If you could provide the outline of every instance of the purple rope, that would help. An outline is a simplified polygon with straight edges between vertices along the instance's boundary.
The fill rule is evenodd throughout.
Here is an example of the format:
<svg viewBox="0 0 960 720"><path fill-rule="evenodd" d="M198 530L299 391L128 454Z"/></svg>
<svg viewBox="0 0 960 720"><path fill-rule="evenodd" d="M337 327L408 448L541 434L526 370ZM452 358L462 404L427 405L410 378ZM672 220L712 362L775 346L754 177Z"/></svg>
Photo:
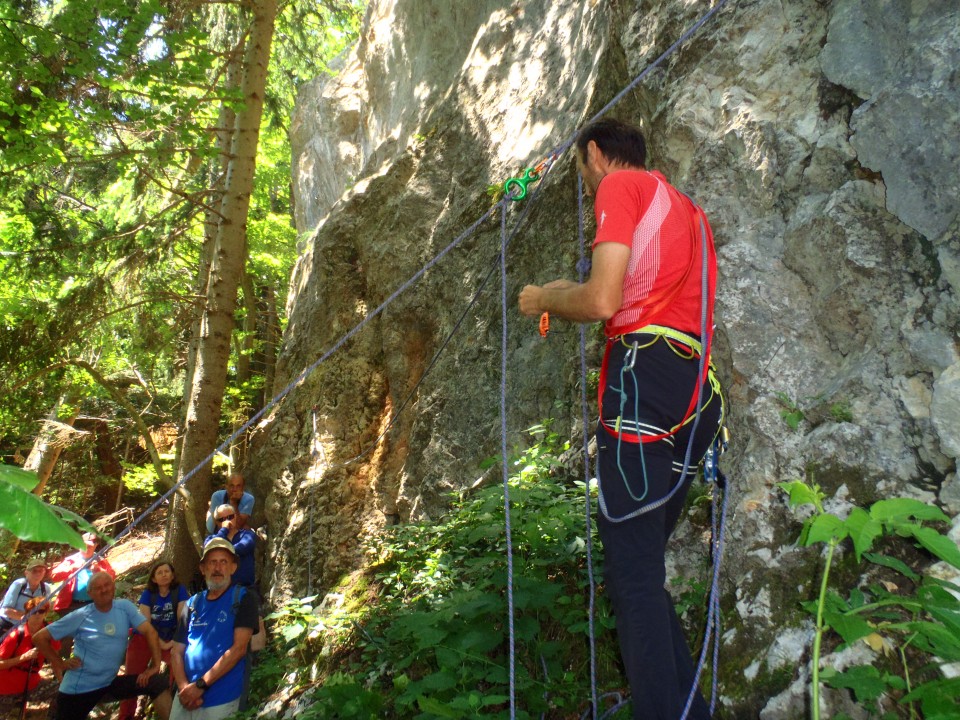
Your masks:
<svg viewBox="0 0 960 720"><path fill-rule="evenodd" d="M508 459L507 454L506 388L507 368L507 293L506 250L508 240L506 230L506 205L503 203L501 213L501 318L502 325L501 342L501 373L500 396L501 440L501 461L504 497L506 546L507 554L507 587L509 642L509 675L510 719L514 720L516 716L515 663L514 601L513 592L513 557Z"/></svg>

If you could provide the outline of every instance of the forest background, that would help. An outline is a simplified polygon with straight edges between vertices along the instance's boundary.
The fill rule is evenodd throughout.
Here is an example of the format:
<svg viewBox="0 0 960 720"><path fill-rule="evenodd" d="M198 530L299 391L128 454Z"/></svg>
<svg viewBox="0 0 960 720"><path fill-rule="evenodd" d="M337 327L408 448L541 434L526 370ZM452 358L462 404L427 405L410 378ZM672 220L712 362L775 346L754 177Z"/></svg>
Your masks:
<svg viewBox="0 0 960 720"><path fill-rule="evenodd" d="M63 2L4 2L0 4L0 355L0 459L4 502L1 574L9 574L18 537L79 542L79 537L48 514L39 498L94 521L128 506L141 510L199 464L189 492L180 490L168 518L167 541L183 571L193 570L214 464L223 473L244 463L243 436L216 463L198 463L271 396L274 364L285 319L286 288L298 247L292 220L288 124L299 83L331 71L328 65L356 36L365 4L361 1L189 3L70 0ZM13 472L20 465L36 477Z"/></svg>

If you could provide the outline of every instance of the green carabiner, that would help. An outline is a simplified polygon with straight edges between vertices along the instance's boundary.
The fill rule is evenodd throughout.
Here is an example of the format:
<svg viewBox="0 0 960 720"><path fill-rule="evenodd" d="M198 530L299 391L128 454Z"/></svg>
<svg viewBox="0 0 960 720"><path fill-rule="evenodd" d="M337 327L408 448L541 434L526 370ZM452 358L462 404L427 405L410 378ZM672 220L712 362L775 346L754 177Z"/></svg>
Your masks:
<svg viewBox="0 0 960 720"><path fill-rule="evenodd" d="M527 186L539 180L541 175L532 168L527 168L522 178L510 178L504 184L504 191L507 197L513 201L519 201L526 197L528 190ZM511 191L514 185L519 189L519 192L514 194Z"/></svg>

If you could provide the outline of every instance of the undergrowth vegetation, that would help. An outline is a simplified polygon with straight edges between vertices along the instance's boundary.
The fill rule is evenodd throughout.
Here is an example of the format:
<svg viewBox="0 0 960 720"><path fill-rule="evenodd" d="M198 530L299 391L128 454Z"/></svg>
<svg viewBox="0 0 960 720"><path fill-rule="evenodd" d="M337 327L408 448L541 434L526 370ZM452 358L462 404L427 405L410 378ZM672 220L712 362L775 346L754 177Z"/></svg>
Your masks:
<svg viewBox="0 0 960 720"><path fill-rule="evenodd" d="M259 670L267 690L284 678L286 685L310 688L297 713L297 718L461 718L471 716L505 717L509 711L509 645L506 537L502 486L483 489L454 503L448 515L433 523L400 525L369 542L370 567L344 581L340 593L294 601L270 617L283 648ZM578 718L591 701L585 485L550 473L562 448L556 435L541 426L538 443L515 462L510 484L514 571L517 717ZM594 624L598 690L623 690L613 620L605 595L597 592ZM602 550L594 534L592 548L597 584L602 576Z"/></svg>

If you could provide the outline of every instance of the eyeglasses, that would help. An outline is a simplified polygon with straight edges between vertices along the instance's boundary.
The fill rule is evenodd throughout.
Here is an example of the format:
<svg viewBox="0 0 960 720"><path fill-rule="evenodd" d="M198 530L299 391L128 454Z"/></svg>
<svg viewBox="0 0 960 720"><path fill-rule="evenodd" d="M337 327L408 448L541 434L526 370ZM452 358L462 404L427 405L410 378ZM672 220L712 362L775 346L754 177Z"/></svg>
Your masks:
<svg viewBox="0 0 960 720"><path fill-rule="evenodd" d="M235 513L230 515L217 518L217 522L221 522L234 519L236 517Z"/></svg>

